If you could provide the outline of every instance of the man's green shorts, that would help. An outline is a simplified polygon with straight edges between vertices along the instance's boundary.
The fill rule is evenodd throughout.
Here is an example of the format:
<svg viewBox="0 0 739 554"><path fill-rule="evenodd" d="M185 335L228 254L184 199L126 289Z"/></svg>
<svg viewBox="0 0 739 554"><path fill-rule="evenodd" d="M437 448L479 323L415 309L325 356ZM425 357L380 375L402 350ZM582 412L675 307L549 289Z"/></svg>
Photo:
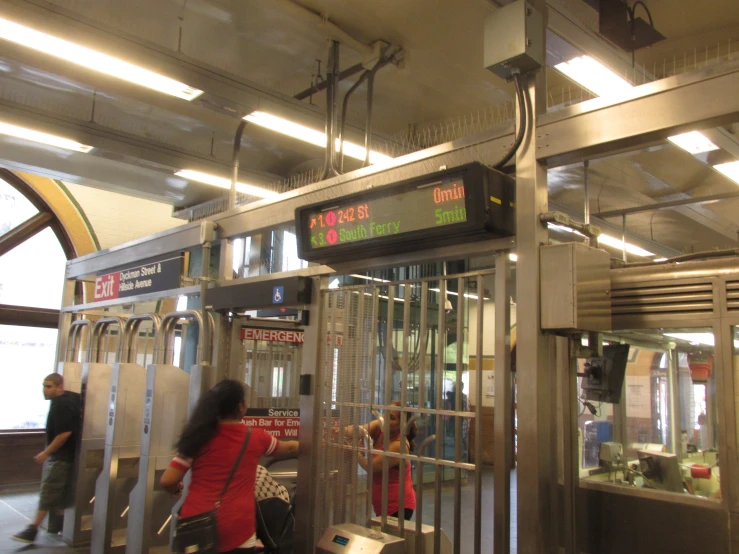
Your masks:
<svg viewBox="0 0 739 554"><path fill-rule="evenodd" d="M41 486L41 490L39 504L39 509L48 511L61 508L65 506L67 489L67 485L70 479L72 470L72 463L64 461L48 460L45 466Z"/></svg>

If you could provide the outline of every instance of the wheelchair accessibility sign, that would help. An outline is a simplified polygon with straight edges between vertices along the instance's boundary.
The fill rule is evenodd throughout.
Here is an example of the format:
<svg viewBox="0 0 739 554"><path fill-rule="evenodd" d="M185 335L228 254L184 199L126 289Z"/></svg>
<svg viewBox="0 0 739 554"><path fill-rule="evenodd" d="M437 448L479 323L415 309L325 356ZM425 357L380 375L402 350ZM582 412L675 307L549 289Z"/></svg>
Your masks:
<svg viewBox="0 0 739 554"><path fill-rule="evenodd" d="M284 301L284 286L273 286L272 301L273 304L282 304Z"/></svg>

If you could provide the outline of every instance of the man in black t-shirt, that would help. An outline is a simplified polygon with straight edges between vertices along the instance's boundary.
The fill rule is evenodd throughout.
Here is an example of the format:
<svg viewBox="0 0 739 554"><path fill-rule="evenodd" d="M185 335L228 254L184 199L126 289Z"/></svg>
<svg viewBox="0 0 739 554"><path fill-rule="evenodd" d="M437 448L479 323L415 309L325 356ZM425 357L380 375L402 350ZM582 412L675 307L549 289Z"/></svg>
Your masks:
<svg viewBox="0 0 739 554"><path fill-rule="evenodd" d="M14 535L12 539L21 542L31 543L35 541L38 528L47 513L57 511L64 507L65 495L71 477L75 453L76 436L79 431L81 415L80 394L64 390L63 377L55 372L44 379L43 388L44 398L51 401L46 426L46 448L33 458L38 463L46 463L42 479L39 507L34 522L24 530ZM53 529L50 522L49 532L57 532L62 529Z"/></svg>

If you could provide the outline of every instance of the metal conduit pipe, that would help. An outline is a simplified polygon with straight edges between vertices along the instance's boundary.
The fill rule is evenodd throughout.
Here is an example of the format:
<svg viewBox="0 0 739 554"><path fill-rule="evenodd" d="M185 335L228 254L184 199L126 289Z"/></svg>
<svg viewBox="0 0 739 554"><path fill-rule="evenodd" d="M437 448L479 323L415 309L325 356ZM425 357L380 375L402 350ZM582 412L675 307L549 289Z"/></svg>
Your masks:
<svg viewBox="0 0 739 554"><path fill-rule="evenodd" d="M157 356L156 347L156 338L159 333L161 325L161 317L157 314L137 314L129 317L125 324L124 331L124 358L121 360L128 363L136 363L133 355L135 351L135 343L138 337L139 326L145 321L151 321L155 342L154 348L152 352L152 359L155 360Z"/></svg>
<svg viewBox="0 0 739 554"><path fill-rule="evenodd" d="M374 79L378 71L395 60L396 55L399 51L395 51L378 62L372 69L368 77L367 100L365 134L365 159L362 167L370 166L370 157L372 125L373 101L373 97Z"/></svg>
<svg viewBox="0 0 739 554"><path fill-rule="evenodd" d="M229 210L234 209L236 202L236 185L238 180L239 166L239 156L242 137L244 129L248 121L241 119L236 131L233 148L232 163L233 168L232 173L231 186L229 192L229 199L228 206Z"/></svg>
<svg viewBox="0 0 739 554"><path fill-rule="evenodd" d="M158 337L159 342L154 345L159 359L154 363L171 363L167 346L171 335L174 331L177 321L181 319L193 319L198 326L200 339L204 336L205 325L203 316L200 310L184 310L167 314L162 318L160 328L160 333ZM203 342L199 340L196 359L200 359ZM212 317L208 318L209 327L212 329L214 325Z"/></svg>
<svg viewBox="0 0 739 554"><path fill-rule="evenodd" d="M124 337L123 333L125 325L124 318L116 316L102 318L95 323L93 334L93 351L91 357L91 361L96 362L101 362L99 358L100 354L102 337L109 326L114 324L119 326L119 331L118 344L116 350L116 361L121 363L124 349Z"/></svg>
<svg viewBox="0 0 739 554"><path fill-rule="evenodd" d="M344 135L345 131L348 102L351 96L364 81L369 77L371 70L365 70L362 74L346 93L343 98L341 116L338 139L339 139L339 169L340 173L344 173Z"/></svg>
<svg viewBox="0 0 739 554"><path fill-rule="evenodd" d="M88 327L88 334L86 348L87 357L86 362L91 361L93 328L93 323L87 319L79 319L71 322L68 334L67 350L66 351L65 361L73 361L69 355L77 351L78 347L81 338L80 334L83 327Z"/></svg>
<svg viewBox="0 0 739 554"><path fill-rule="evenodd" d="M326 150L324 171L321 180L331 177L339 175L335 167L336 153L335 143L336 133L336 98L338 85L339 65L339 43L333 40L329 53L329 60L327 72L326 107Z"/></svg>

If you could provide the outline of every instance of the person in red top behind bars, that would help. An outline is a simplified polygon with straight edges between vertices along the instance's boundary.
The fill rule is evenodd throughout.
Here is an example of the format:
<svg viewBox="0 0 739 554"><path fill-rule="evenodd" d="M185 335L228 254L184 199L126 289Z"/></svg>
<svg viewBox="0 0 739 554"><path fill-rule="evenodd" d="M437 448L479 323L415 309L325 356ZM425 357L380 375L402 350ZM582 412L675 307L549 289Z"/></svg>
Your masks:
<svg viewBox="0 0 739 554"><path fill-rule="evenodd" d="M187 495L180 511L180 517L185 518L213 510L244 442L248 428L242 422L246 412L244 384L238 381L224 380L201 397L177 444L177 454L161 477L160 484L173 495L182 490L182 479L188 470L193 472ZM252 427L252 434L239 466L221 502L217 516L219 547L220 552L247 554L253 552L256 539L255 500L255 485L257 464L262 455L283 459L298 456L298 441L279 441L262 429Z"/></svg>

